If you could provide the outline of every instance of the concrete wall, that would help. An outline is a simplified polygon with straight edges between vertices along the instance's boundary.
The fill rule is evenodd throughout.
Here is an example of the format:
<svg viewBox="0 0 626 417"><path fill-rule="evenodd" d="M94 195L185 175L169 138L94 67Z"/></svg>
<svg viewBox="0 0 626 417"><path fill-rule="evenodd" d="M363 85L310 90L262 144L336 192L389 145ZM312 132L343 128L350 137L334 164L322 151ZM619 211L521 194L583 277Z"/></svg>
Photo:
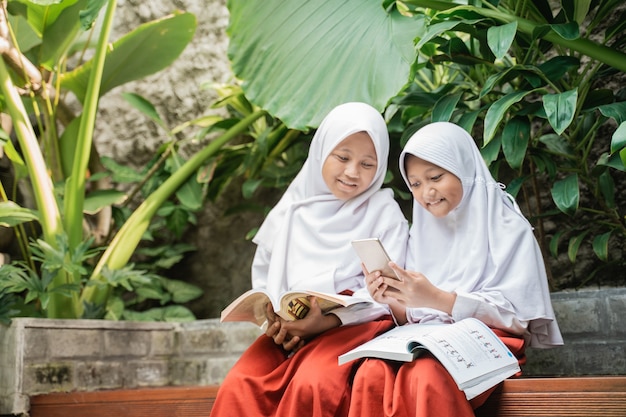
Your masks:
<svg viewBox="0 0 626 417"><path fill-rule="evenodd" d="M260 333L259 328L247 323L220 324L217 319L201 320L188 323L157 323L115 322L95 320L52 320L24 318L14 320L12 327L0 326L0 414L19 414L29 410L29 395L51 392L144 387L206 385L219 384L238 357ZM626 288L606 288L608 289L553 293L553 303L566 343L564 347L546 350L528 349L529 362L523 369L526 376L572 375L626 375L626 324L622 319L626 314Z"/></svg>
<svg viewBox="0 0 626 417"><path fill-rule="evenodd" d="M543 350L531 348L528 352L528 365L525 370L527 375L626 375L626 294L626 288L605 288L603 289L586 289L578 291L565 291L552 294L553 306L564 337L565 345L559 348Z"/></svg>
<svg viewBox="0 0 626 417"><path fill-rule="evenodd" d="M29 409L29 396L52 392L85 391L145 387L211 385L220 383L229 369L247 347L260 333L258 327L244 323L234 323L222 326L217 319L185 323L116 322L100 320L57 320L21 318L14 320L10 327L0 326L0 415L26 413Z"/></svg>

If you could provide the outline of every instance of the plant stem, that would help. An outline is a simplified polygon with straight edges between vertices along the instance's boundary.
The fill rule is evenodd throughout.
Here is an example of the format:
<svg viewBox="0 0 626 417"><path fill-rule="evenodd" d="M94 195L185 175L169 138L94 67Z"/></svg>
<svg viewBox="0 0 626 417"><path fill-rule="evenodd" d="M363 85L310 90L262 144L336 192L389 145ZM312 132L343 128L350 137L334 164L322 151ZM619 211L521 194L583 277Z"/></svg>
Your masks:
<svg viewBox="0 0 626 417"><path fill-rule="evenodd" d="M161 205L195 172L200 168L205 160L212 156L227 143L235 137L242 133L258 119L267 113L260 109L243 119L192 157L175 172L137 208L123 225L101 257L90 278L92 282L103 282L102 270L105 266L111 269L118 269L126 265L140 241L152 218ZM81 306L87 303L94 305L104 305L111 289L108 285L88 285L81 296Z"/></svg>
<svg viewBox="0 0 626 417"><path fill-rule="evenodd" d="M48 174L45 161L41 152L37 138L16 88L13 84L3 59L0 59L0 87L4 95L6 108L10 114L15 132L18 139L29 174L36 203L38 208L43 240L53 247L57 248L56 236L63 233L61 214L54 195L52 181ZM73 310L71 298L58 294L51 294L47 313L48 317L61 318L72 318ZM61 271L50 284L50 289L65 284L71 279L65 272Z"/></svg>
<svg viewBox="0 0 626 417"><path fill-rule="evenodd" d="M85 97L84 109L81 117L71 175L67 183L64 208L66 228L70 250L79 245L83 238L83 211L85 191L86 174L90 156L101 82L108 44L108 40L112 25L117 0L109 0L96 50Z"/></svg>

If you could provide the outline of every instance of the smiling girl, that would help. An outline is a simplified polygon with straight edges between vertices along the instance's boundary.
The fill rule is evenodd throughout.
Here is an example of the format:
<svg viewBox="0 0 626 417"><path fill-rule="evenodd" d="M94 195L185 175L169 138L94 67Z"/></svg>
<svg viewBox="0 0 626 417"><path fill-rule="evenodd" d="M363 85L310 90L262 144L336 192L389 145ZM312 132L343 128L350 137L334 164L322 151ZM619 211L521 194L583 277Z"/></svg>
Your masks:
<svg viewBox="0 0 626 417"><path fill-rule="evenodd" d="M334 108L322 122L312 140L307 160L281 199L269 214L254 239L257 248L252 267L252 287L267 289L276 299L287 290L309 289L330 293L353 294L371 299L366 287L359 259L351 246L352 239L377 237L383 242L394 259L403 265L408 237L407 222L389 189L381 189L387 168L389 141L385 123L379 111L364 103L347 103ZM311 297L309 313L302 319L286 323L275 315L271 308L267 310L267 325L265 333L254 342L230 371L220 389L211 413L211 417L254 416L338 416L346 414L351 392L349 382L354 372L352 366L338 366L337 359L339 355L389 329L394 325L386 307L376 303L336 309L324 316L315 299Z"/></svg>
<svg viewBox="0 0 626 417"><path fill-rule="evenodd" d="M400 280L384 277L377 271L365 276L369 291L375 300L389 305L398 323L445 324L471 317L479 319L491 328L518 358L520 364L525 361L524 351L527 346L545 348L563 344L551 303L543 259L529 222L524 218L513 199L491 175L472 137L462 127L446 122L436 122L421 128L408 141L400 157L400 171L414 198L413 217L407 253L407 270L390 263ZM474 416L473 410L484 403L491 390L469 402L442 365L432 356L425 355L411 362L402 364L369 358L362 364L355 375L350 417L433 417L437 416L466 417Z"/></svg>

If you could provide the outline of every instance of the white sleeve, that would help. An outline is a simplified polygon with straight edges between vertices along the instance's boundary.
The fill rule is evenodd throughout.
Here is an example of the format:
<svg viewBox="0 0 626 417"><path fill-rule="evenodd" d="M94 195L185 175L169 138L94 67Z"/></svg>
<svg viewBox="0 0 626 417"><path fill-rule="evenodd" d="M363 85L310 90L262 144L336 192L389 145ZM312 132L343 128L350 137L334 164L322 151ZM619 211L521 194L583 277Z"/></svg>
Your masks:
<svg viewBox="0 0 626 417"><path fill-rule="evenodd" d="M511 305L503 299L497 300L492 298L499 298L495 293L488 296L482 296L476 293L458 293L452 311L452 317L454 321L458 321L468 317L473 317L480 320L490 327L501 329L517 335L523 335L527 333L528 321L520 321L512 308L506 308Z"/></svg>

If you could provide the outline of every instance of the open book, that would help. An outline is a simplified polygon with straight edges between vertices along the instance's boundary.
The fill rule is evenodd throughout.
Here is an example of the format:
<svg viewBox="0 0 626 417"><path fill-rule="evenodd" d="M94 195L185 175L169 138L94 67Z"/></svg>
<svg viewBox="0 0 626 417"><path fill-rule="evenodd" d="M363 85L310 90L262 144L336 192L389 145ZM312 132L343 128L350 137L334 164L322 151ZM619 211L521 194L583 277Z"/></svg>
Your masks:
<svg viewBox="0 0 626 417"><path fill-rule="evenodd" d="M339 307L345 307L361 303L372 303L367 299L345 295L324 293L310 290L292 291L283 294L279 300L272 300L268 293L263 289L251 289L237 298L221 312L221 321L248 321L261 326L266 320L266 303L271 303L277 315L286 320L292 321L305 317L309 310L310 306L308 297L315 296L321 309L325 313Z"/></svg>
<svg viewBox="0 0 626 417"><path fill-rule="evenodd" d="M461 390L465 392L467 399L470 400L498 383L520 371L517 359L492 330L479 320L472 318L468 318L451 324L410 324L397 327L338 357L339 365L359 358L370 357L409 362L428 351L434 355L448 371Z"/></svg>

